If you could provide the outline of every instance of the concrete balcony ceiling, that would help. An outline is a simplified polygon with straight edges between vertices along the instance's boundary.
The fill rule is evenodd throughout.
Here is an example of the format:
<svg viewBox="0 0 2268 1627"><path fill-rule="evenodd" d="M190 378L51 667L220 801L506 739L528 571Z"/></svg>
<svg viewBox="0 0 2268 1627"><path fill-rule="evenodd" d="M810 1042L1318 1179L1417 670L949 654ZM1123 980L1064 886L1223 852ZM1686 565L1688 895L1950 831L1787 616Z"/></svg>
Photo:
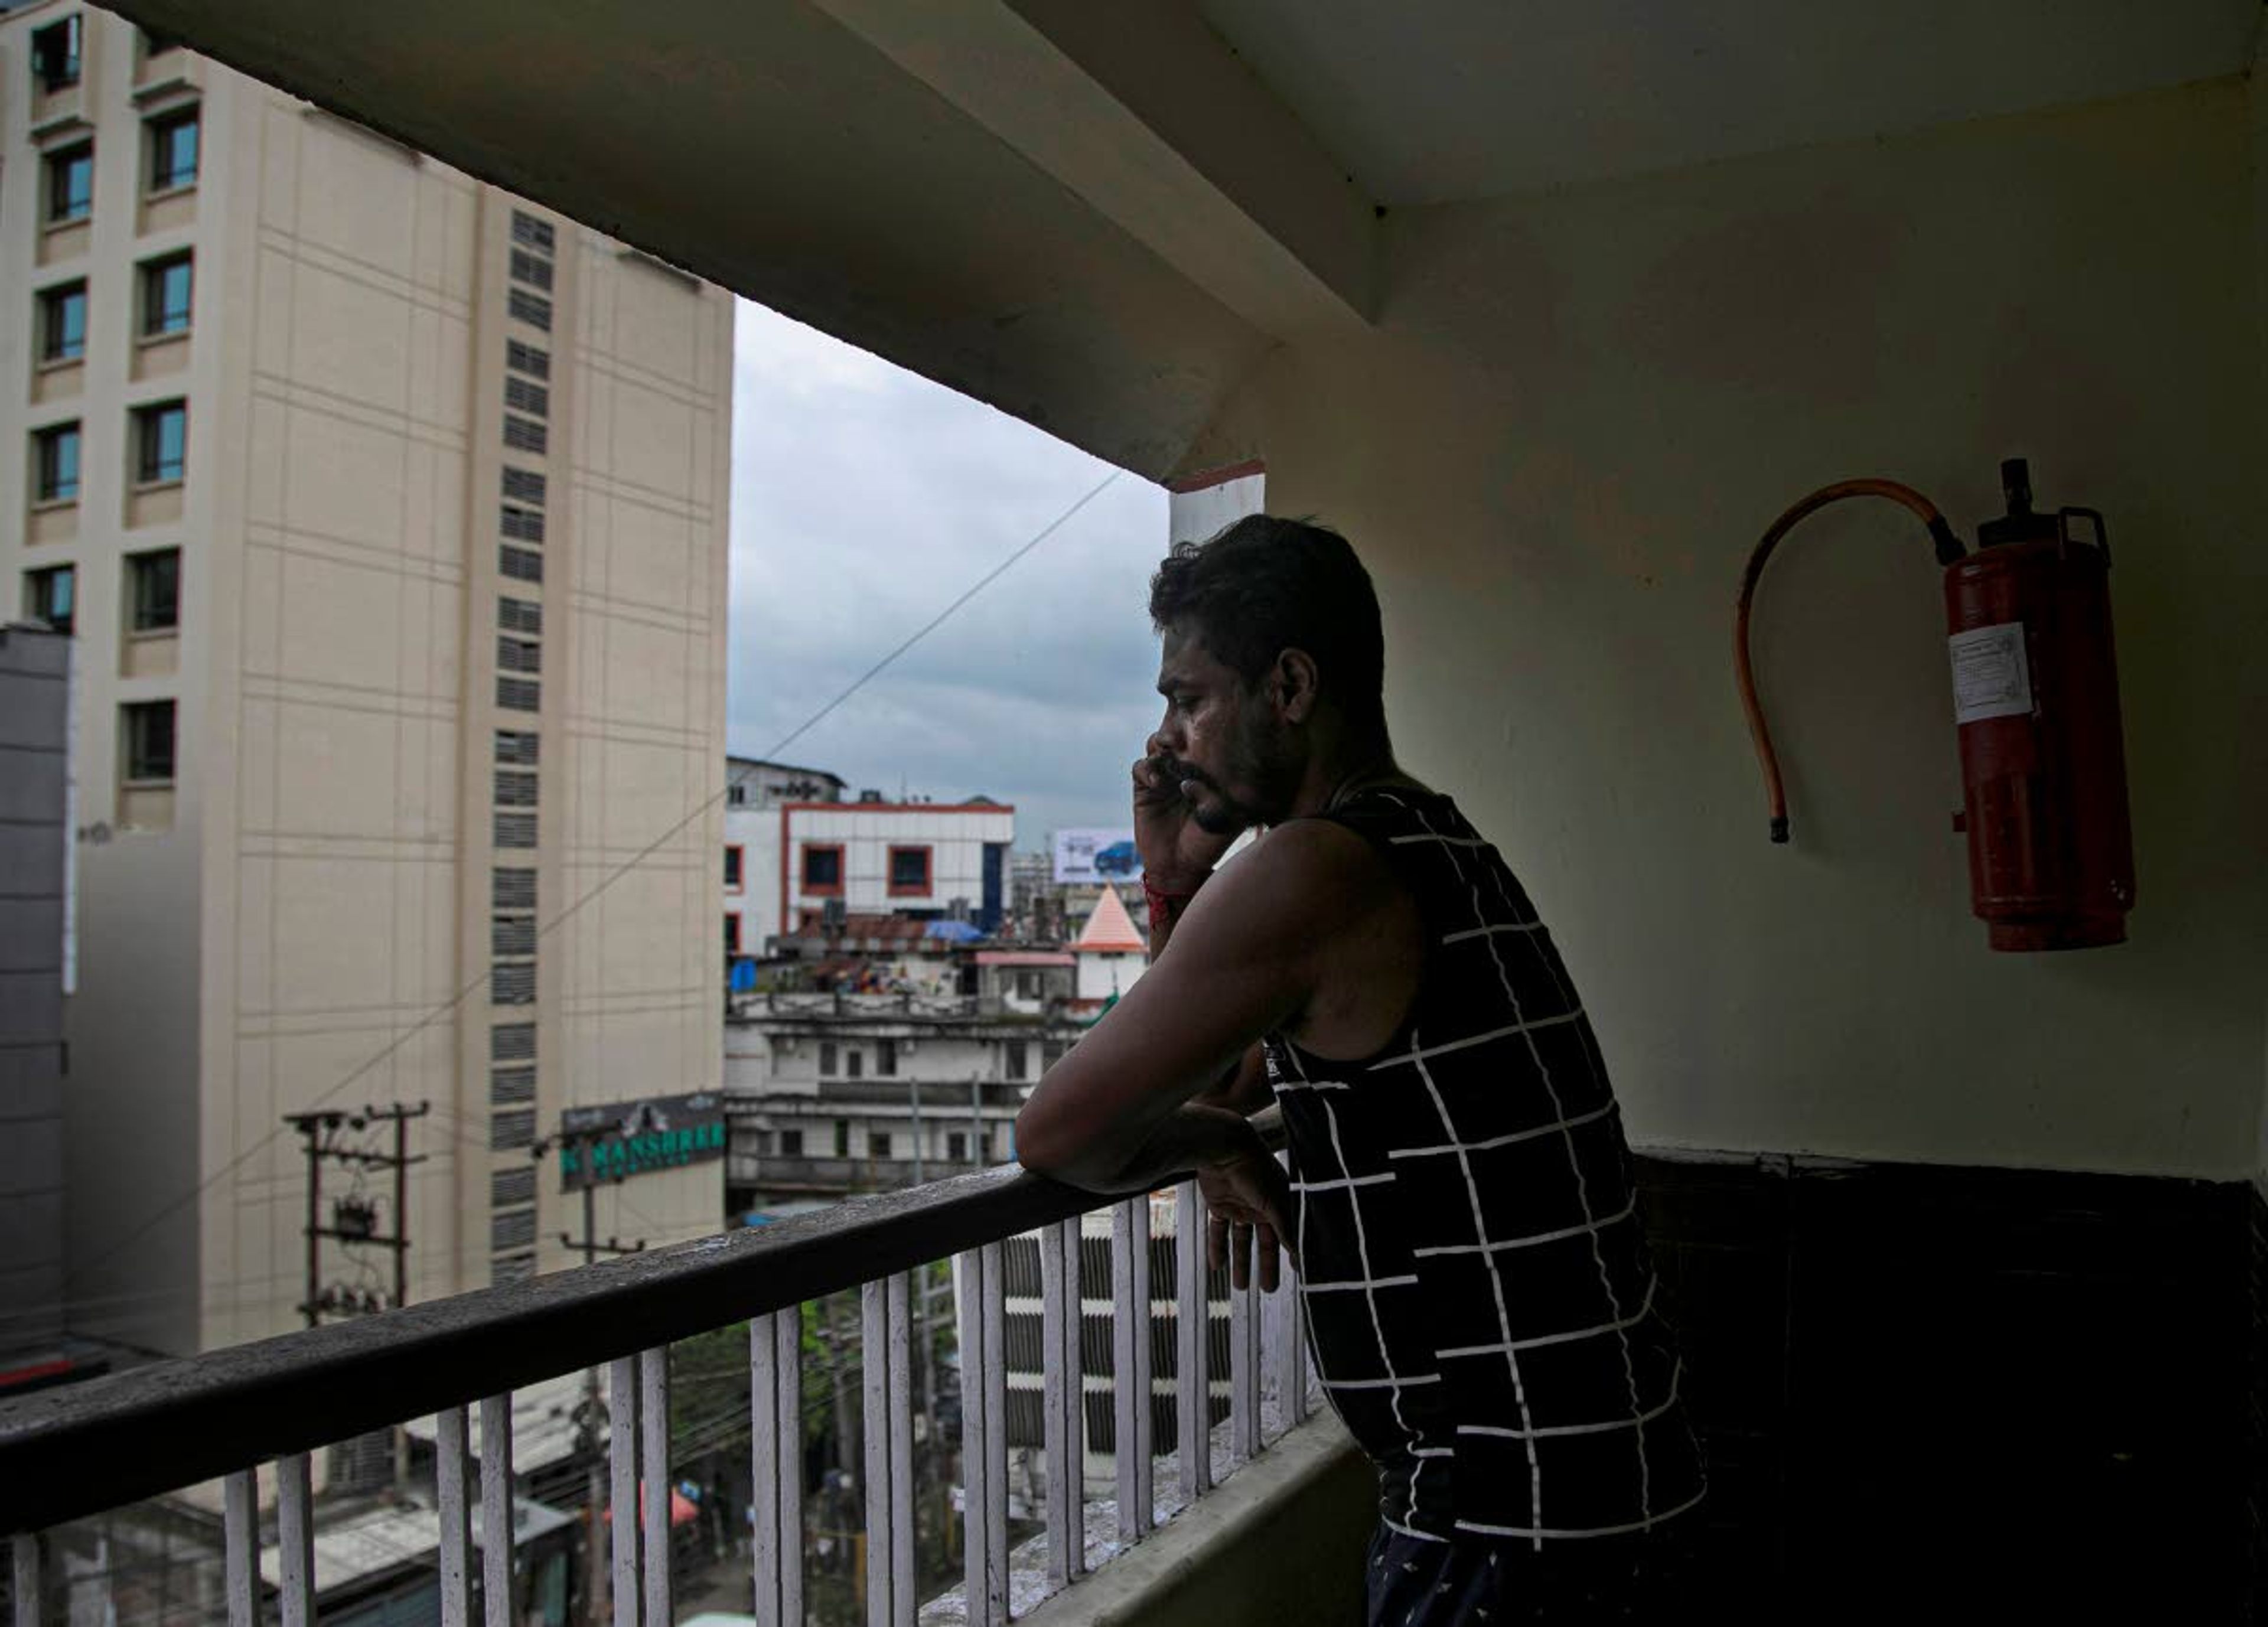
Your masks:
<svg viewBox="0 0 2268 1627"><path fill-rule="evenodd" d="M1097 6L1077 0L777 0L641 6L607 1L400 0L383 6L307 5L298 0L121 0L116 10L239 68L1008 411L1145 475L1172 475L1226 395L1273 344L1372 322L1386 306L1382 210L1506 194L2116 95L2243 70L2250 59L2256 0L2021 0L1823 5L1784 0L1694 9L1639 0L1405 6L1333 0L1228 0Z"/></svg>

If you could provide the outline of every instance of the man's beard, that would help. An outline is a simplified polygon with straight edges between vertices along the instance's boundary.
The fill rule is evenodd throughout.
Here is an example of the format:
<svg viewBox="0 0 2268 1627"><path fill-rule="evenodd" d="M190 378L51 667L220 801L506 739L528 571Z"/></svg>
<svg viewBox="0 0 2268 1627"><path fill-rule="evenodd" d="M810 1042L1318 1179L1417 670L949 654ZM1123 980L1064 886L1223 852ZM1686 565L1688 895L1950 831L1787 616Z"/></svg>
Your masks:
<svg viewBox="0 0 2268 1627"><path fill-rule="evenodd" d="M1266 738L1262 730L1240 728L1232 747L1228 772L1235 781L1256 787L1264 803L1242 800L1230 794L1219 779L1191 764L1176 761L1173 769L1184 782L1194 782L1211 796L1204 799L1188 798L1191 819L1206 833L1219 836L1234 836L1253 827L1278 822L1288 810L1291 791L1299 779L1298 768L1280 742Z"/></svg>

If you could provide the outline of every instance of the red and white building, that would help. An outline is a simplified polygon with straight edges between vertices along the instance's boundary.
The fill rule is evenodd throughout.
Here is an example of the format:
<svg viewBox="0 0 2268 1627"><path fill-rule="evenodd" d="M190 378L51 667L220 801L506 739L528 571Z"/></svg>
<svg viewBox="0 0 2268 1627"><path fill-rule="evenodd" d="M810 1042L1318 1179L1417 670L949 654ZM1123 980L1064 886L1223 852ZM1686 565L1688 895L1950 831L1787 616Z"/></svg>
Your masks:
<svg viewBox="0 0 2268 1627"><path fill-rule="evenodd" d="M1006 905L1007 856L1014 838L1014 807L981 799L964 803L887 802L869 793L858 801L792 799L727 810L724 938L728 954L762 956L770 939L823 917L831 902L845 916L900 915L926 919L958 916L987 932L996 929Z"/></svg>

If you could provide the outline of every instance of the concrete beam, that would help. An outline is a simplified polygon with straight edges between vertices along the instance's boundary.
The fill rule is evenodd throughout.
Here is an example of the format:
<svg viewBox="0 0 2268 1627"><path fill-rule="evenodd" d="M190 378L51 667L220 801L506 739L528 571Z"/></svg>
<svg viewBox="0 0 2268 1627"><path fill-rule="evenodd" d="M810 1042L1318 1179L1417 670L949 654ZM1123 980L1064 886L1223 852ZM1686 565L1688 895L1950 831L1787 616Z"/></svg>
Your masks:
<svg viewBox="0 0 2268 1627"><path fill-rule="evenodd" d="M1378 212L1308 131L1183 0L1155 0L1138 5L1095 5L1089 0L975 0L945 8L922 0L814 0L824 10L1134 236L1253 325L1279 339L1373 317Z"/></svg>
<svg viewBox="0 0 2268 1627"><path fill-rule="evenodd" d="M587 0L401 0L381 6L313 5L300 0L117 0L117 11L206 55L1027 420L1127 468L1165 477L1224 396L1274 342L1272 335L1142 238L809 0L684 0L662 7ZM1060 140L1080 151L1108 144L1073 121Z"/></svg>

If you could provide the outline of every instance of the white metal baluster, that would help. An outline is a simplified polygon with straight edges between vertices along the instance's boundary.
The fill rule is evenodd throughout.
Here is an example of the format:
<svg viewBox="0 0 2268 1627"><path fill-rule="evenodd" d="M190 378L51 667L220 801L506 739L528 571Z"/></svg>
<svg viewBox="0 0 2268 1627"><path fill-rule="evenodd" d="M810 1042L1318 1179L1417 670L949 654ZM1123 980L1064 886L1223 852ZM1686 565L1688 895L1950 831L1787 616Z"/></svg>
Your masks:
<svg viewBox="0 0 2268 1627"><path fill-rule="evenodd" d="M980 1301L984 1347L990 1358L982 1379L986 1415L993 1421L987 1448L985 1476L988 1492L985 1618L993 1624L1009 1621L1008 1505L1007 1449L1008 1427L1005 1322L1006 1283L1004 1244L996 1242L983 1246L984 1273Z"/></svg>
<svg viewBox="0 0 2268 1627"><path fill-rule="evenodd" d="M865 1562L867 1618L870 1627L891 1627L891 1556L893 1549L890 1440L888 1418L887 1296L886 1282L877 1278L862 1286L862 1423L866 1528Z"/></svg>
<svg viewBox="0 0 2268 1627"><path fill-rule="evenodd" d="M802 1311L800 1304L784 1307L772 1316L776 1392L775 1411L784 1451L784 1472L778 1488L778 1585L781 1627L803 1627L803 1610L802 1398Z"/></svg>
<svg viewBox="0 0 2268 1627"><path fill-rule="evenodd" d="M608 1386L610 1501L609 1536L614 1627L639 1627L640 1606L638 1547L638 1457L637 1358L627 1356L608 1364Z"/></svg>
<svg viewBox="0 0 2268 1627"><path fill-rule="evenodd" d="M983 1311L986 1259L983 1248L966 1251L956 1259L956 1304L961 1389L961 1448L963 1510L965 1611L968 1627L995 1627L986 1607L989 1596L990 1523L993 1516L989 1476L990 1432L999 1426L986 1406L985 1372L999 1358L985 1347Z"/></svg>
<svg viewBox="0 0 2268 1627"><path fill-rule="evenodd" d="M753 1318L749 1329L751 1473L752 1499L752 1614L757 1627L781 1627L780 1586L781 1530L778 1518L781 1483L787 1472L784 1461L799 1445L799 1440L785 1446L777 1410L776 1334L773 1317Z"/></svg>
<svg viewBox="0 0 2268 1627"><path fill-rule="evenodd" d="M1210 1441L1208 1302L1206 1298L1204 1215L1194 1182L1184 1182L1176 1192L1176 1400L1179 1488L1185 1505L1195 1502L1211 1485Z"/></svg>
<svg viewBox="0 0 2268 1627"><path fill-rule="evenodd" d="M1151 1220L1150 1201L1146 1193L1134 1199L1134 1299L1137 1308L1133 1388L1138 1399L1134 1431L1137 1476L1138 1534L1148 1533L1154 1525L1154 1459L1153 1421L1155 1406Z"/></svg>
<svg viewBox="0 0 2268 1627"><path fill-rule="evenodd" d="M14 1535L11 1546L13 1616L14 1627L41 1627L43 1601L40 1552L37 1533L25 1532Z"/></svg>
<svg viewBox="0 0 2268 1627"><path fill-rule="evenodd" d="M304 1453L286 1455L276 1462L277 1513L281 1616L282 1627L313 1627L315 1580L313 1541L311 1459Z"/></svg>
<svg viewBox="0 0 2268 1627"><path fill-rule="evenodd" d="M914 1469L912 1454L911 1342L908 1273L897 1271L887 1282L887 1360L891 1514L892 1619L895 1627L915 1627L917 1596L915 1565Z"/></svg>
<svg viewBox="0 0 2268 1627"><path fill-rule="evenodd" d="M644 1618L649 1627L669 1627L673 1621L670 1549L671 1474L668 1455L670 1443L668 1347L664 1345L639 1353L641 1457L643 1461L643 1546Z"/></svg>
<svg viewBox="0 0 2268 1627"><path fill-rule="evenodd" d="M1231 1405L1235 1455L1238 1462L1248 1461L1262 1447L1260 1378L1261 1372L1259 1336L1262 1309L1256 1261L1248 1287L1241 1292L1231 1290L1231 1336L1232 1374Z"/></svg>
<svg viewBox="0 0 2268 1627"><path fill-rule="evenodd" d="M482 1564L484 1627L515 1627L518 1623L512 1484L512 1441L511 1397L509 1392L481 1400L480 1502L482 1513Z"/></svg>
<svg viewBox="0 0 2268 1627"><path fill-rule="evenodd" d="M1304 1315L1296 1276L1286 1263L1278 1290L1273 1299L1270 1326L1276 1335L1270 1358L1278 1392L1280 1426L1286 1431L1308 1417ZM1289 1165L1289 1152L1278 1154L1279 1162Z"/></svg>
<svg viewBox="0 0 2268 1627"><path fill-rule="evenodd" d="M469 1627L471 1580L469 1506L468 1495L468 1417L466 1409L461 1405L445 1408L436 1415L436 1476L439 1527L439 1603L442 1627Z"/></svg>
<svg viewBox="0 0 2268 1627"><path fill-rule="evenodd" d="M1043 1447L1048 1466L1049 1579L1059 1587L1080 1575L1083 1558L1083 1385L1079 1338L1081 1307L1077 1218L1042 1227L1039 1233L1042 1282Z"/></svg>
<svg viewBox="0 0 2268 1627"><path fill-rule="evenodd" d="M260 1547L256 1469L247 1469L230 1473L225 1481L224 1517L225 1583L227 1602L228 1627L261 1627L261 1617L257 1558Z"/></svg>
<svg viewBox="0 0 2268 1627"><path fill-rule="evenodd" d="M1136 1297L1135 1257L1144 1246L1137 1212L1146 1211L1146 1198L1138 1196L1116 1204L1113 1213L1112 1251L1112 1320L1113 1441L1119 1541L1122 1547L1131 1543L1148 1528L1139 1493L1138 1417L1147 1405L1146 1387L1140 1384L1137 1370L1136 1348L1146 1345L1146 1307Z"/></svg>

